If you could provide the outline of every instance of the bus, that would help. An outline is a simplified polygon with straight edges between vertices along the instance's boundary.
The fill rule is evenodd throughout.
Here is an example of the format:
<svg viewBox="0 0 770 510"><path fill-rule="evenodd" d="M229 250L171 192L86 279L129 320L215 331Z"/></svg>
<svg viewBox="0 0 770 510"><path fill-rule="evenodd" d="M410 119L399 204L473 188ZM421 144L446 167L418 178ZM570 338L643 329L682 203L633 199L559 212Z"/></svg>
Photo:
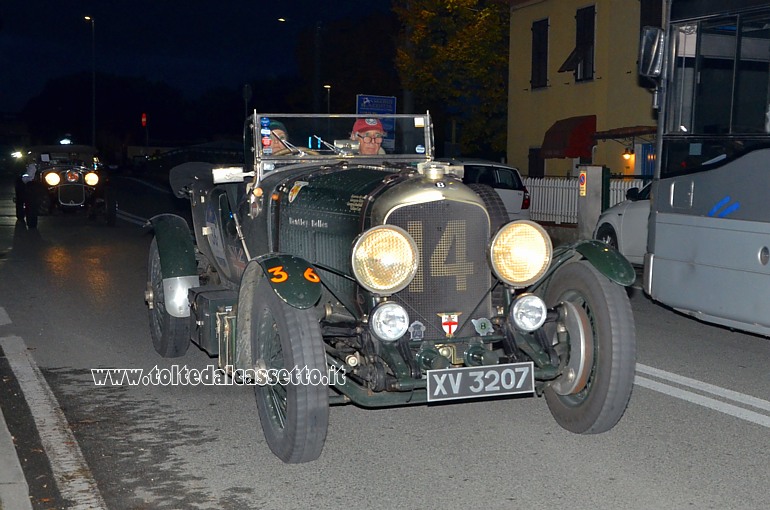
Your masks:
<svg viewBox="0 0 770 510"><path fill-rule="evenodd" d="M706 322L770 337L770 2L751 0L664 0L662 28L644 27L639 56L639 74L655 81L654 105L658 110L657 154L643 276L644 291L654 300Z"/></svg>

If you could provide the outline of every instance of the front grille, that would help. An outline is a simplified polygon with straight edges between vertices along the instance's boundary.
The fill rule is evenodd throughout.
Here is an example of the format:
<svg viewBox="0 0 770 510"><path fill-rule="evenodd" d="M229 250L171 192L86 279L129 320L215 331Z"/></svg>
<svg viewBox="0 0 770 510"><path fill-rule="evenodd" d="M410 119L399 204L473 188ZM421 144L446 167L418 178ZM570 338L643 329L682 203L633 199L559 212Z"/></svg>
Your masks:
<svg viewBox="0 0 770 510"><path fill-rule="evenodd" d="M425 339L438 339L446 337L446 333L442 330L440 314L459 313L459 326L455 337L472 336L476 334L470 319L491 316L492 306L490 297L486 294L491 285L491 273L487 262L486 251L489 238L489 227L487 214L480 205L444 200L400 207L390 215L387 222L407 230L417 243L420 252L421 264L417 274L411 284L392 298L406 306L412 321L419 320L426 327Z"/></svg>
<svg viewBox="0 0 770 510"><path fill-rule="evenodd" d="M77 184L61 184L58 188L59 202L64 205L82 205L85 200L85 189L83 185Z"/></svg>

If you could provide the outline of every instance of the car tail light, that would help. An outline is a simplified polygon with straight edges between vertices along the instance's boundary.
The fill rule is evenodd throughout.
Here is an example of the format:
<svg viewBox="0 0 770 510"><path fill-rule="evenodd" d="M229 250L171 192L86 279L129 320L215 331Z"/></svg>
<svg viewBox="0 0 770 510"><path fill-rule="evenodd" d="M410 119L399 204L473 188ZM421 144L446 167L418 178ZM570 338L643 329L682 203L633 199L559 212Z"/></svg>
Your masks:
<svg viewBox="0 0 770 510"><path fill-rule="evenodd" d="M529 209L530 207L530 195L526 187L523 189L524 193L521 209Z"/></svg>

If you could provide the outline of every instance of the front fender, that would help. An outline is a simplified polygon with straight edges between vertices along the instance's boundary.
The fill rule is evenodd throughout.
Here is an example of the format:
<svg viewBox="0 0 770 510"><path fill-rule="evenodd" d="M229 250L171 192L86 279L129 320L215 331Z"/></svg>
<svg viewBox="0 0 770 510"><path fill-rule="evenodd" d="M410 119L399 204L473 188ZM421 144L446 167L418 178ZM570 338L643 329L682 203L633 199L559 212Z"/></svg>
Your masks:
<svg viewBox="0 0 770 510"><path fill-rule="evenodd" d="M635 270L629 261L615 249L602 242L594 240L581 240L571 244L562 246L554 250L551 265L539 282L534 285L535 288L541 286L553 273L560 266L576 258L582 258L587 260L603 275L612 281L623 286L628 286L634 283L636 279Z"/></svg>
<svg viewBox="0 0 770 510"><path fill-rule="evenodd" d="M163 281L163 290L166 301L166 308L169 314L175 317L187 317L191 314L188 302L188 289L200 286L197 270L193 240L188 224L182 217L171 214L163 214L151 218L149 222L153 228L160 258L161 273Z"/></svg>
<svg viewBox="0 0 770 510"><path fill-rule="evenodd" d="M272 288L279 298L291 306L300 309L306 309L315 305L320 299L322 291L322 285L314 266L302 258L285 254L267 254L256 259L262 268Z"/></svg>

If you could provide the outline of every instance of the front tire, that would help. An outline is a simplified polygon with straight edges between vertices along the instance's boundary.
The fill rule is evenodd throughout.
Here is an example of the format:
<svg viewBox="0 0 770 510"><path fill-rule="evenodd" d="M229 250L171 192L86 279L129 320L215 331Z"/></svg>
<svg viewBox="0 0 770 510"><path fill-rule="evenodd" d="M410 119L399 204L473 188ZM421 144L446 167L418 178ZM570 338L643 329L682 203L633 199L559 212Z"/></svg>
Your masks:
<svg viewBox="0 0 770 510"><path fill-rule="evenodd" d="M561 303L569 303L564 308L577 313L577 321L568 326L568 334L571 342L584 342L589 349L584 359L591 361L578 376L586 381L576 386L554 384L546 388L545 395L550 411L559 425L570 431L581 434L591 434L604 432L614 427L623 415L629 401L633 386L636 358L635 328L630 302L624 288L608 280L586 261L565 264L556 271L546 291L546 303L550 308ZM579 324L586 326L584 331L574 325ZM556 391L568 386L570 391Z"/></svg>
<svg viewBox="0 0 770 510"><path fill-rule="evenodd" d="M107 226L115 226L117 217L117 203L115 191L110 187L106 187L104 190L104 202L105 222Z"/></svg>
<svg viewBox="0 0 770 510"><path fill-rule="evenodd" d="M166 309L163 287L163 278L160 261L160 256L156 238L153 238L150 247L148 265L148 297L150 329L154 348L158 354L165 358L182 357L186 352L190 344L189 319L184 317L173 317Z"/></svg>
<svg viewBox="0 0 770 510"><path fill-rule="evenodd" d="M619 251L619 246L616 232L612 226L607 224L602 224L597 231L596 239L609 245Z"/></svg>
<svg viewBox="0 0 770 510"><path fill-rule="evenodd" d="M329 414L328 387L312 377L308 380L278 381L272 376L262 381L258 372L255 389L256 401L264 435L268 446L275 455L286 463L301 463L316 460L320 455L327 435ZM270 286L263 274L253 290L254 300L251 319L253 364L258 370L275 371L289 370L306 369L308 373L327 377L325 353L319 322L312 310L300 310L289 305L280 299Z"/></svg>

